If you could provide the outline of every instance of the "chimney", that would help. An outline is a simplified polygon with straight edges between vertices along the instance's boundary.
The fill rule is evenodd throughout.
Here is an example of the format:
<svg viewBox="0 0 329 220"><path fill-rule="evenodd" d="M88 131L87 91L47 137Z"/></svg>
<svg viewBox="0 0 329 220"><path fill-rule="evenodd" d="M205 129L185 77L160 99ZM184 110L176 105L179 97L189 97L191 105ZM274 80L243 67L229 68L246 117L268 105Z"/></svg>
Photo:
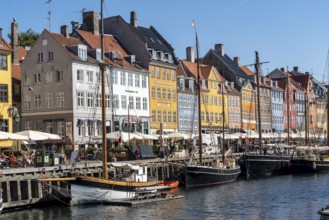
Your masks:
<svg viewBox="0 0 329 220"><path fill-rule="evenodd" d="M234 61L239 67L240 65L240 57L234 57Z"/></svg>
<svg viewBox="0 0 329 220"><path fill-rule="evenodd" d="M186 50L186 55L187 61L195 63L193 62L195 62L195 59L194 54L195 56L194 52L194 48L192 47L187 47Z"/></svg>
<svg viewBox="0 0 329 220"><path fill-rule="evenodd" d="M14 18L12 23L11 24L11 39L12 53L12 62L13 64L17 64L19 63L18 56L18 23L17 23L15 18Z"/></svg>
<svg viewBox="0 0 329 220"><path fill-rule="evenodd" d="M91 11L87 12L83 12L83 21L82 30L92 32L94 36L95 35L98 36L99 34L99 28L98 13L94 11Z"/></svg>
<svg viewBox="0 0 329 220"><path fill-rule="evenodd" d="M135 11L131 11L130 18L130 24L135 27L138 27L137 18L137 13Z"/></svg>
<svg viewBox="0 0 329 220"><path fill-rule="evenodd" d="M61 34L66 38L69 38L68 27L67 25L64 25L60 27Z"/></svg>
<svg viewBox="0 0 329 220"><path fill-rule="evenodd" d="M215 44L215 49L216 53L221 54L219 55L224 56L224 45L222 44Z"/></svg>
<svg viewBox="0 0 329 220"><path fill-rule="evenodd" d="M279 69L283 72L285 72L285 69L286 68L282 67Z"/></svg>
<svg viewBox="0 0 329 220"><path fill-rule="evenodd" d="M78 27L79 23L76 21L71 21L72 29L72 34L76 29L77 31Z"/></svg>
<svg viewBox="0 0 329 220"><path fill-rule="evenodd" d="M293 70L298 73L299 72L299 68L300 67L296 66L292 68L294 69Z"/></svg>
<svg viewBox="0 0 329 220"><path fill-rule="evenodd" d="M2 45L2 30L4 29L0 28L0 45Z"/></svg>
<svg viewBox="0 0 329 220"><path fill-rule="evenodd" d="M305 72L306 75L309 75L309 72Z"/></svg>

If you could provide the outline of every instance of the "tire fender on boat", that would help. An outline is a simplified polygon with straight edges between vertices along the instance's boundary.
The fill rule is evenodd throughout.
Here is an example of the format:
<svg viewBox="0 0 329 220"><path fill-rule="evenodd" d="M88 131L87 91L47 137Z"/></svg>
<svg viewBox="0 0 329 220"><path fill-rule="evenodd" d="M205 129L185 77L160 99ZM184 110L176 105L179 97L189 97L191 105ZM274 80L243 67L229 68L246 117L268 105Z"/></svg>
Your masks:
<svg viewBox="0 0 329 220"><path fill-rule="evenodd" d="M317 163L313 162L313 167L314 171L316 168L316 164Z"/></svg>

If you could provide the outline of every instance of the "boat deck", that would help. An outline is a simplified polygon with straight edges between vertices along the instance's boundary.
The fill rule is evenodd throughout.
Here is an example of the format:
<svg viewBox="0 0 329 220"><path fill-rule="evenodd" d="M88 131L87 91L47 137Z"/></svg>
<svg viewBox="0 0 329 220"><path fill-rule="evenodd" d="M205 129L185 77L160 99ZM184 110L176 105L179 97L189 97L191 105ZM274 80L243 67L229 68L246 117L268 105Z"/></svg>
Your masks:
<svg viewBox="0 0 329 220"><path fill-rule="evenodd" d="M122 201L118 201L104 202L103 204L111 205L124 206L134 206L142 204L158 202L167 201L171 200L180 199L184 198L184 196L178 195L171 195L169 196L157 198L140 199L136 200Z"/></svg>

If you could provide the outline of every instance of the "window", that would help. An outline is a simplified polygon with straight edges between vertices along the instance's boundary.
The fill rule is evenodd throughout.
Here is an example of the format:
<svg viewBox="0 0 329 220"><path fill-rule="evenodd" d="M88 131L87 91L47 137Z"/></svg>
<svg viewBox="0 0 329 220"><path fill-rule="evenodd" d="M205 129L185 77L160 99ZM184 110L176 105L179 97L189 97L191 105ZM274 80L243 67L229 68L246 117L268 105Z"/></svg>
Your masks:
<svg viewBox="0 0 329 220"><path fill-rule="evenodd" d="M24 125L26 131L27 130L32 130L32 125L31 121L26 121Z"/></svg>
<svg viewBox="0 0 329 220"><path fill-rule="evenodd" d="M152 87L151 94L151 96L153 99L156 98L155 95L155 87Z"/></svg>
<svg viewBox="0 0 329 220"><path fill-rule="evenodd" d="M45 83L52 83L52 72L47 72L49 73L45 73Z"/></svg>
<svg viewBox="0 0 329 220"><path fill-rule="evenodd" d="M163 122L167 122L167 115L166 111L163 111Z"/></svg>
<svg viewBox="0 0 329 220"><path fill-rule="evenodd" d="M96 84L100 84L101 82L101 76L99 72L96 72Z"/></svg>
<svg viewBox="0 0 329 220"><path fill-rule="evenodd" d="M164 87L162 90L162 99L166 99L166 89Z"/></svg>
<svg viewBox="0 0 329 220"><path fill-rule="evenodd" d="M94 107L94 97L93 93L87 93L87 107L90 108Z"/></svg>
<svg viewBox="0 0 329 220"><path fill-rule="evenodd" d="M172 92L172 100L176 100L176 90L173 89Z"/></svg>
<svg viewBox="0 0 329 220"><path fill-rule="evenodd" d="M167 120L168 118L168 123L171 123L172 122L171 111L168 111L168 116Z"/></svg>
<svg viewBox="0 0 329 220"><path fill-rule="evenodd" d="M140 110L141 108L141 98L140 97L136 97L136 109Z"/></svg>
<svg viewBox="0 0 329 220"><path fill-rule="evenodd" d="M60 136L64 136L64 122L62 121L58 121L57 124L57 134Z"/></svg>
<svg viewBox="0 0 329 220"><path fill-rule="evenodd" d="M87 82L89 83L93 83L93 71L87 71Z"/></svg>
<svg viewBox="0 0 329 220"><path fill-rule="evenodd" d="M170 76L170 70L168 69L166 69L167 75L167 80L171 80L170 79L171 74Z"/></svg>
<svg viewBox="0 0 329 220"><path fill-rule="evenodd" d="M44 61L44 55L41 51L41 53L38 53L37 56L37 62L39 63Z"/></svg>
<svg viewBox="0 0 329 220"><path fill-rule="evenodd" d="M35 74L34 75L34 83L36 84L40 84L41 82L41 74L39 73Z"/></svg>
<svg viewBox="0 0 329 220"><path fill-rule="evenodd" d="M80 92L82 91L78 92L77 97L77 106L79 107L83 107L84 105L84 92Z"/></svg>
<svg viewBox="0 0 329 220"><path fill-rule="evenodd" d="M53 122L46 122L46 132L49 133L53 133Z"/></svg>
<svg viewBox="0 0 329 220"><path fill-rule="evenodd" d="M147 98L143 98L143 110L148 110L147 103Z"/></svg>
<svg viewBox="0 0 329 220"><path fill-rule="evenodd" d="M151 77L154 77L154 67L152 66L151 65L150 70Z"/></svg>
<svg viewBox="0 0 329 220"><path fill-rule="evenodd" d="M117 85L118 83L118 79L117 72L113 72L112 75L112 80L113 84Z"/></svg>
<svg viewBox="0 0 329 220"><path fill-rule="evenodd" d="M80 81L84 81L84 71L82 69L78 69L77 72L77 80Z"/></svg>
<svg viewBox="0 0 329 220"><path fill-rule="evenodd" d="M185 90L185 86L184 79L182 78L180 79L179 80L179 88L183 90L184 91Z"/></svg>
<svg viewBox="0 0 329 220"><path fill-rule="evenodd" d="M135 78L135 87L140 87L140 75L137 75L136 73Z"/></svg>
<svg viewBox="0 0 329 220"><path fill-rule="evenodd" d="M168 100L171 100L171 89L167 89L167 96Z"/></svg>
<svg viewBox="0 0 329 220"><path fill-rule="evenodd" d="M8 127L9 129L9 123L8 125L9 121L10 120L4 119L0 119L0 123L1 127L0 125L0 131L3 131L8 132L9 131Z"/></svg>
<svg viewBox="0 0 329 220"><path fill-rule="evenodd" d="M110 99L110 95L106 94L105 95L105 103L106 109L109 109L111 105Z"/></svg>
<svg viewBox="0 0 329 220"><path fill-rule="evenodd" d="M161 120L161 112L162 111L158 110L158 121L160 124Z"/></svg>
<svg viewBox="0 0 329 220"><path fill-rule="evenodd" d="M120 84L122 85L126 85L126 76L124 72L121 72L120 77L121 75L120 80Z"/></svg>
<svg viewBox="0 0 329 220"><path fill-rule="evenodd" d="M94 134L94 121L92 120L88 120L87 124L88 126L88 136L93 136Z"/></svg>
<svg viewBox="0 0 329 220"><path fill-rule="evenodd" d="M64 92L61 92L57 93L57 107L60 108L64 107Z"/></svg>
<svg viewBox="0 0 329 220"><path fill-rule="evenodd" d="M27 110L31 110L31 96L24 96L24 109Z"/></svg>
<svg viewBox="0 0 329 220"><path fill-rule="evenodd" d="M127 96L123 95L121 95L121 106L123 109L127 109Z"/></svg>
<svg viewBox="0 0 329 220"><path fill-rule="evenodd" d="M8 85L2 84L0 84L0 102L8 102Z"/></svg>
<svg viewBox="0 0 329 220"><path fill-rule="evenodd" d="M119 107L119 95L113 95L113 107L114 109L118 109Z"/></svg>
<svg viewBox="0 0 329 220"><path fill-rule="evenodd" d="M78 126L77 124L78 128L78 136L80 136L80 137L85 135L85 124L83 120L78 120Z"/></svg>
<svg viewBox="0 0 329 220"><path fill-rule="evenodd" d="M157 88L157 99L161 99L161 88Z"/></svg>
<svg viewBox="0 0 329 220"><path fill-rule="evenodd" d="M87 59L87 49L85 48L83 48L79 46L78 51L78 55L80 59L85 60Z"/></svg>
<svg viewBox="0 0 329 220"><path fill-rule="evenodd" d="M134 109L134 97L133 96L129 96L129 109Z"/></svg>
<svg viewBox="0 0 329 220"><path fill-rule="evenodd" d="M41 107L41 95L35 95L35 109L40 109Z"/></svg>
<svg viewBox="0 0 329 220"><path fill-rule="evenodd" d="M128 86L133 86L133 74L132 73L128 73Z"/></svg>
<svg viewBox="0 0 329 220"><path fill-rule="evenodd" d="M177 115L176 117L176 111L174 111L173 114L173 123L176 123L177 121L177 117L176 119Z"/></svg>
<svg viewBox="0 0 329 220"><path fill-rule="evenodd" d="M175 70L172 70L172 80L176 80L176 74Z"/></svg>
<svg viewBox="0 0 329 220"><path fill-rule="evenodd" d="M7 62L7 56L5 55L0 55L0 70L7 70L8 67Z"/></svg>
<svg viewBox="0 0 329 220"><path fill-rule="evenodd" d="M56 70L56 78L57 82L60 82L64 80L63 71Z"/></svg>
<svg viewBox="0 0 329 220"><path fill-rule="evenodd" d="M54 60L54 52L52 51L48 51L48 61L51 62Z"/></svg>
<svg viewBox="0 0 329 220"><path fill-rule="evenodd" d="M52 93L47 93L45 96L45 107L48 108L52 108L53 107L52 104Z"/></svg>
<svg viewBox="0 0 329 220"><path fill-rule="evenodd" d="M24 78L24 85L31 85L31 76L29 75L25 75Z"/></svg>
<svg viewBox="0 0 329 220"><path fill-rule="evenodd" d="M214 96L210 95L210 103L212 106L213 102L213 97Z"/></svg>
<svg viewBox="0 0 329 220"><path fill-rule="evenodd" d="M142 76L142 88L147 88L147 77L146 76Z"/></svg>
<svg viewBox="0 0 329 220"><path fill-rule="evenodd" d="M156 67L156 77L159 78L160 78L160 71L158 67Z"/></svg>
<svg viewBox="0 0 329 220"><path fill-rule="evenodd" d="M102 99L101 94L97 94L96 101L96 106L100 108L102 107Z"/></svg>
<svg viewBox="0 0 329 220"><path fill-rule="evenodd" d="M166 79L166 75L165 70L166 69L162 68L162 79Z"/></svg>
<svg viewBox="0 0 329 220"><path fill-rule="evenodd" d="M152 122L156 122L156 110L152 110Z"/></svg>

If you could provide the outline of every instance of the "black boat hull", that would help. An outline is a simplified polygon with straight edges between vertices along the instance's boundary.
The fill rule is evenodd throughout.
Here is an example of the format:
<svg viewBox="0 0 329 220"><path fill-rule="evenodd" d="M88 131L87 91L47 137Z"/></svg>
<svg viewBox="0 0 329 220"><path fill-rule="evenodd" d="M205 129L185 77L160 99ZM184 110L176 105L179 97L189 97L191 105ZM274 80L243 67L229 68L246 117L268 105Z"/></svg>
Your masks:
<svg viewBox="0 0 329 220"><path fill-rule="evenodd" d="M255 176L269 176L274 175L285 174L289 172L288 170L289 166L290 158L291 156L266 155L251 155L245 154L242 158L239 163L241 168L242 175L250 177Z"/></svg>
<svg viewBox="0 0 329 220"><path fill-rule="evenodd" d="M186 167L185 176L185 181L186 187L195 187L212 185L216 185L223 184L235 181L241 172L239 165L235 168L229 169L221 168L217 168L202 166L188 166Z"/></svg>
<svg viewBox="0 0 329 220"><path fill-rule="evenodd" d="M324 173L329 172L329 161L308 160L306 159L292 159L290 162L291 166L290 167L290 173L293 174L314 173Z"/></svg>

